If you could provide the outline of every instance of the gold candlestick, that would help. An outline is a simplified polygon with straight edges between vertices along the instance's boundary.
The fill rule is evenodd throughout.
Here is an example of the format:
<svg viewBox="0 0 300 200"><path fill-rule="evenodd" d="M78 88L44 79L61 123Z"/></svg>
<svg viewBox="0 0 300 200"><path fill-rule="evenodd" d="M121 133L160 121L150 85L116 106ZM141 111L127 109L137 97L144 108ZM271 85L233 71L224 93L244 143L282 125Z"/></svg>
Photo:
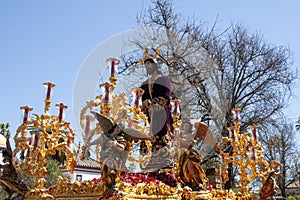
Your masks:
<svg viewBox="0 0 300 200"><path fill-rule="evenodd" d="M35 184L36 188L27 193L25 197L27 199L54 199L52 195L47 194L45 186L46 182L45 177L47 173L47 155L55 155L56 151L62 151L66 157L66 169L72 172L75 166L75 161L72 149L70 147L75 135L74 130L70 127L70 123L63 120L63 110L67 107L62 103L56 105L59 107L59 116L50 116L48 113L50 102L50 91L54 84L46 83L48 87L45 102L46 102L45 113L41 115L35 115L33 119L28 120L29 111L33 109L27 105L20 108L24 111L23 123L18 128L14 139L16 147L12 154L14 158L18 157L19 153L26 152L27 150L27 156L22 160L14 159L14 164L18 170L24 170L27 174L32 175L35 179Z"/></svg>
<svg viewBox="0 0 300 200"><path fill-rule="evenodd" d="M265 162L263 158L263 150L260 143L257 140L256 124L251 126L252 133L252 137L249 137L249 133L246 132L241 134L240 131L240 120L239 113L240 109L235 109L231 112L234 114L235 124L227 129L230 131L229 137L223 137L221 143L218 145L220 150L226 144L230 143L233 148L231 155L222 151L220 152L220 156L222 161L221 170L221 176L222 184L229 180L227 169L228 171L228 164L231 163L238 168L240 177L238 181L240 186L240 192L244 198L245 197L250 196L250 189L248 186L251 181L258 177L265 177L262 169L266 166ZM258 167L261 168L260 172L258 171Z"/></svg>

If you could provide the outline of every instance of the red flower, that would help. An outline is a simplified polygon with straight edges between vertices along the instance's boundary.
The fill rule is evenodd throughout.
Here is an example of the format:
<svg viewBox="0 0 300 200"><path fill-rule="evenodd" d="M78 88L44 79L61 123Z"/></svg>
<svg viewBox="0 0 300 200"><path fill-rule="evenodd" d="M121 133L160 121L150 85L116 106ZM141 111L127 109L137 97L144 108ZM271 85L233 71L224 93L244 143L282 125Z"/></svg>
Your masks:
<svg viewBox="0 0 300 200"><path fill-rule="evenodd" d="M210 183L207 187L208 190L211 191L212 191L213 188L211 184Z"/></svg>

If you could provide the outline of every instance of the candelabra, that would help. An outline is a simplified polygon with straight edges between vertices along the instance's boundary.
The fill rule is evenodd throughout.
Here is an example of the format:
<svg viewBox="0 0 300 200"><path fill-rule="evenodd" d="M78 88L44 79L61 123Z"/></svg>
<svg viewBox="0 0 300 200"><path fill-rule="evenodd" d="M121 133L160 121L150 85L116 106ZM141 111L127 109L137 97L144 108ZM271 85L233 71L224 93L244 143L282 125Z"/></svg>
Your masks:
<svg viewBox="0 0 300 200"><path fill-rule="evenodd" d="M240 133L240 122L239 109L232 110L235 122L233 126L228 127L229 137L223 137L221 142L219 145L219 149L221 150L220 155L222 163L221 168L221 178L222 184L229 180L228 173L228 164L231 163L238 168L239 172L239 178L238 180L240 188L240 193L244 196L249 195L250 189L247 185L257 177L262 177L262 171L258 170L261 163L264 163L263 156L263 151L262 147L260 143L257 139L257 126L252 124L251 129L251 136L248 132ZM230 153L222 151L222 148L227 145L232 145L232 152Z"/></svg>
<svg viewBox="0 0 300 200"><path fill-rule="evenodd" d="M46 182L45 177L47 173L47 156L54 155L59 151L65 152L66 162L66 169L72 172L76 164L71 147L71 145L74 139L74 132L69 122L63 120L64 109L68 107L62 103L56 105L59 111L57 116L50 116L48 112L50 108L51 102L50 96L51 94L51 90L55 85L52 83L43 83L47 87L47 91L45 101L44 113L40 115L36 115L31 119L29 119L29 112L33 110L30 106L23 106L19 108L24 111L23 123L18 127L14 139L16 147L13 153L14 163L15 167L19 170L22 170L35 178L35 189L26 194L26 199L55 199L49 194L47 194L45 186ZM20 160L16 159L20 153Z"/></svg>

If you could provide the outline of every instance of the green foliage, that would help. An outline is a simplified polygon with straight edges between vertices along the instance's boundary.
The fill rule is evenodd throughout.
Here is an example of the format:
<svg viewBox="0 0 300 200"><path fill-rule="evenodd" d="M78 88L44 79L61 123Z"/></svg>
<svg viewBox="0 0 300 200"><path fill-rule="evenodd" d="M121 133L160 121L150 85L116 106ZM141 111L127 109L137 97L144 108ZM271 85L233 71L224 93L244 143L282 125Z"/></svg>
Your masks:
<svg viewBox="0 0 300 200"><path fill-rule="evenodd" d="M35 180L33 176L29 175L24 171L23 170L19 172L22 180L23 180L24 184L26 185L29 190L32 189L36 188L35 187Z"/></svg>
<svg viewBox="0 0 300 200"><path fill-rule="evenodd" d="M300 193L299 195L291 196L287 197L286 200L300 200Z"/></svg>
<svg viewBox="0 0 300 200"><path fill-rule="evenodd" d="M4 199L8 197L8 195L1 187L0 189L0 199Z"/></svg>
<svg viewBox="0 0 300 200"><path fill-rule="evenodd" d="M208 169L213 169L211 168L218 169L220 168L220 163L217 159L213 158L211 159L210 159L206 162L201 165L204 170L206 171Z"/></svg>
<svg viewBox="0 0 300 200"><path fill-rule="evenodd" d="M47 182L46 187L48 187L57 183L57 180L58 176L62 176L62 172L59 167L60 163L56 160L49 157L47 159L47 167L46 167L48 172L45 178Z"/></svg>
<svg viewBox="0 0 300 200"><path fill-rule="evenodd" d="M9 123L0 123L0 134L4 135L6 138L9 138L10 136Z"/></svg>
<svg viewBox="0 0 300 200"><path fill-rule="evenodd" d="M57 178L58 176L62 176L62 173L59 167L60 163L57 160L53 159L49 156L47 159L47 170L48 172L45 178L47 182L46 187L48 187L57 183ZM21 171L19 172L22 179L28 188L31 189L35 188L35 180L33 176L29 175L24 171ZM0 126L0 133L6 137L8 140L10 136L9 126L9 123L1 123ZM4 199L2 197L2 193L6 193L4 192L6 191L0 190L0 199Z"/></svg>
<svg viewBox="0 0 300 200"><path fill-rule="evenodd" d="M57 180L58 176L62 176L62 172L59 167L60 163L56 160L51 158L52 157L48 157L47 160L47 166L46 168L48 172L45 177L46 181L46 187L48 187L57 183ZM24 182L29 189L34 189L35 187L35 180L33 176L26 174L26 172L22 171L20 173Z"/></svg>

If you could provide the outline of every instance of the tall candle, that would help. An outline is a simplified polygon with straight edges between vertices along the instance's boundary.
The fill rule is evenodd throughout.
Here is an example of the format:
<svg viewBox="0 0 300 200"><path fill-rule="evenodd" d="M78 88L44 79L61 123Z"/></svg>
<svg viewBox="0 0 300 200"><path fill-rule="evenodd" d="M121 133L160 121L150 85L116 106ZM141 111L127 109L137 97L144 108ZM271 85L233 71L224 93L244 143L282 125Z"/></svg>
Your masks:
<svg viewBox="0 0 300 200"><path fill-rule="evenodd" d="M141 94L140 90L136 90L135 96L136 94L135 99L134 105L137 107L139 106L139 103Z"/></svg>
<svg viewBox="0 0 300 200"><path fill-rule="evenodd" d="M234 127L233 126L229 126L231 127L228 127L229 133L231 140L231 141L235 141L236 140L236 136Z"/></svg>
<svg viewBox="0 0 300 200"><path fill-rule="evenodd" d="M116 61L114 60L112 60L111 65L111 77L115 77L115 69L116 71L115 67Z"/></svg>
<svg viewBox="0 0 300 200"><path fill-rule="evenodd" d="M238 108L236 108L232 110L234 120L237 122L241 121L240 120L240 113L239 115L240 109Z"/></svg>
<svg viewBox="0 0 300 200"><path fill-rule="evenodd" d="M250 151L251 157L252 160L256 160L256 156L255 149L254 147L250 147Z"/></svg>
<svg viewBox="0 0 300 200"><path fill-rule="evenodd" d="M108 82L106 82L101 84L100 83L100 88L101 88L104 94L103 101L103 103L108 103L110 99L110 95L111 89L113 85Z"/></svg>
<svg viewBox="0 0 300 200"><path fill-rule="evenodd" d="M26 123L28 119L28 115L29 111L30 110L26 109L25 108L24 113L23 123Z"/></svg>
<svg viewBox="0 0 300 200"><path fill-rule="evenodd" d="M55 106L59 108L59 112L58 116L59 122L61 122L63 118L64 113L64 109L68 107L62 103L59 104L55 104L57 105Z"/></svg>
<svg viewBox="0 0 300 200"><path fill-rule="evenodd" d="M174 113L175 115L178 114L178 110L179 102L180 101L176 100L174 102Z"/></svg>
<svg viewBox="0 0 300 200"><path fill-rule="evenodd" d="M51 95L51 92L52 88L56 85L54 83L48 82L46 83L44 83L44 87L45 85L47 89L46 92L46 99L49 100Z"/></svg>
<svg viewBox="0 0 300 200"><path fill-rule="evenodd" d="M179 114L180 113L179 106L180 100L178 99L173 99L175 100L171 100L172 110L172 111L174 115L175 116Z"/></svg>
<svg viewBox="0 0 300 200"><path fill-rule="evenodd" d="M59 114L59 121L62 121L64 109L64 104L62 103L60 103Z"/></svg>
<svg viewBox="0 0 300 200"><path fill-rule="evenodd" d="M34 137L34 148L35 150L38 146L39 142L39 133L36 133Z"/></svg>
<svg viewBox="0 0 300 200"><path fill-rule="evenodd" d="M120 59L115 57L116 58L108 58L106 61L106 62L110 67L111 77L115 77L115 75L117 71L117 66L120 62Z"/></svg>
<svg viewBox="0 0 300 200"><path fill-rule="evenodd" d="M29 106L23 106L19 108L22 110L24 110L24 114L23 121L24 124L28 121L29 111L34 110Z"/></svg>
<svg viewBox="0 0 300 200"><path fill-rule="evenodd" d="M46 99L50 99L50 96L52 87L49 83L47 89Z"/></svg>
<svg viewBox="0 0 300 200"><path fill-rule="evenodd" d="M132 93L134 97L133 104L133 105L135 108L139 108L139 107L141 104L141 97L144 93L144 90L140 88L136 88L132 90Z"/></svg>
<svg viewBox="0 0 300 200"><path fill-rule="evenodd" d="M253 136L254 140L257 140L257 126L255 125L253 125L249 128L251 128L252 138Z"/></svg>
<svg viewBox="0 0 300 200"><path fill-rule="evenodd" d="M109 101L110 91L110 85L106 84L105 87L105 101Z"/></svg>

